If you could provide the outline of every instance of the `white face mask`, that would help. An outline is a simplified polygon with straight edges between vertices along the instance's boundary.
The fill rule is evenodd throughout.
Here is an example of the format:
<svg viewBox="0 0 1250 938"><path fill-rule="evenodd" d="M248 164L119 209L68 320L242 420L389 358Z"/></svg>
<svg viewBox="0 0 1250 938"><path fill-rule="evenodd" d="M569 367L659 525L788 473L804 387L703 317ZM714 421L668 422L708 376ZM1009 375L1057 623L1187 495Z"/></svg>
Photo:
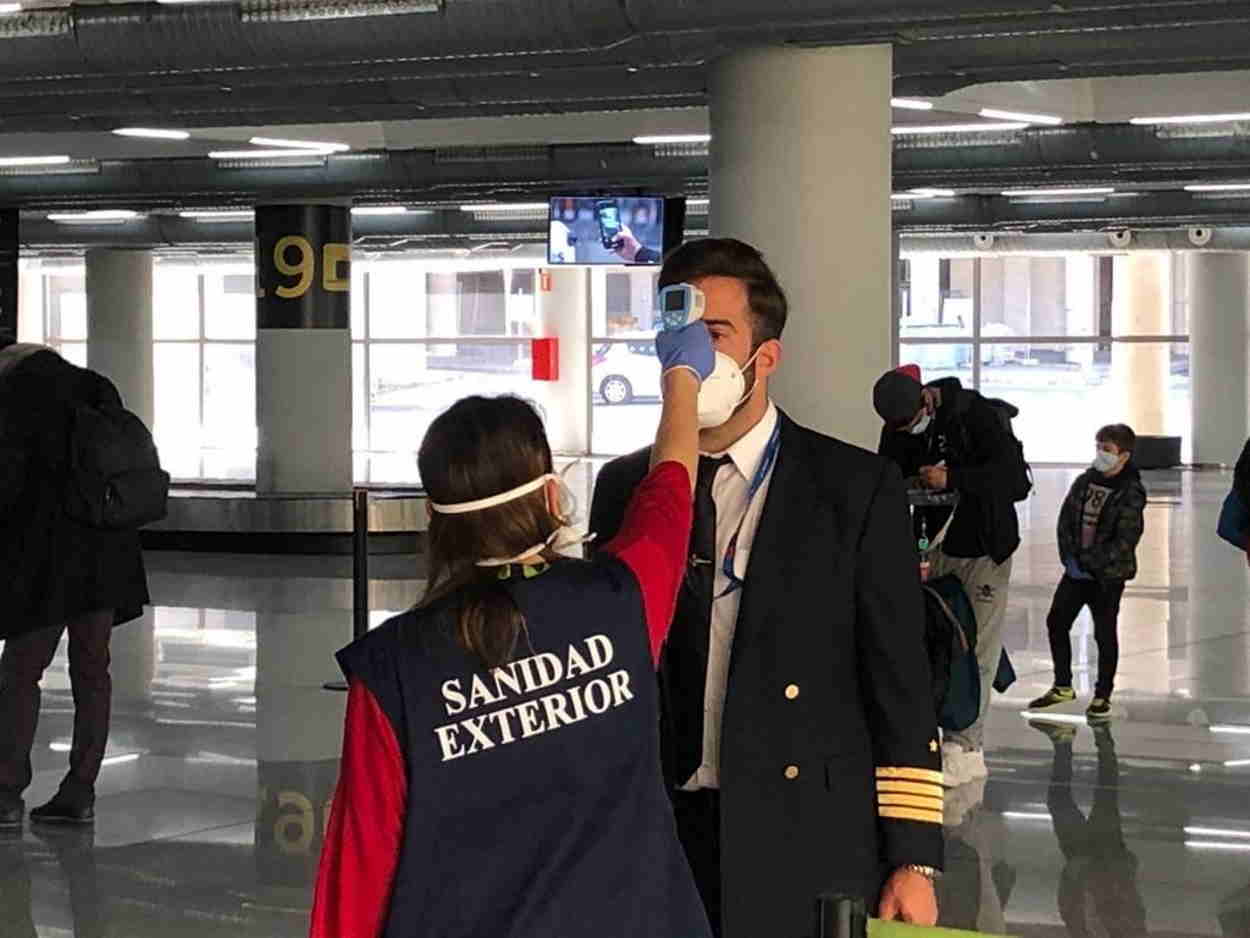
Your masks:
<svg viewBox="0 0 1250 938"><path fill-rule="evenodd" d="M926 413L908 432L912 435L918 436L923 434L928 430L932 423L932 415Z"/></svg>
<svg viewBox="0 0 1250 938"><path fill-rule="evenodd" d="M559 526L544 542L534 545L509 558L485 558L476 562L479 567L505 566L539 554L545 549L560 550L588 542L594 538L594 534L578 535L570 526L577 512L577 497L564 478L564 474L577 465L576 461L567 465L560 474L548 473L511 490L471 502L448 504L429 503L431 511L441 514L461 514L479 511L498 506L531 494L542 488L550 481L556 482L560 488L559 511L555 518Z"/></svg>
<svg viewBox="0 0 1250 938"><path fill-rule="evenodd" d="M758 383L758 375L750 390L745 390L745 379L744 374L759 355L760 348L740 368L731 356L718 351L715 355L716 364L713 373L702 382L697 399L699 429L709 429L721 426L731 419L739 406L750 397Z"/></svg>
<svg viewBox="0 0 1250 938"><path fill-rule="evenodd" d="M1114 470L1119 463L1121 457L1117 455L1104 450L1099 450L1093 462L1094 469L1105 474Z"/></svg>

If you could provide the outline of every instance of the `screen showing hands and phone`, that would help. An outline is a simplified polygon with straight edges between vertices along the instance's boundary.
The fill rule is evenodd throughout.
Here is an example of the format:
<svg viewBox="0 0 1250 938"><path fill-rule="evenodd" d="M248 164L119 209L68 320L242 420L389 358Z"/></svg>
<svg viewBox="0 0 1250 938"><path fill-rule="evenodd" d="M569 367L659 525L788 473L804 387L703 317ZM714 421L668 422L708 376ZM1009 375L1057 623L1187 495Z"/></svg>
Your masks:
<svg viewBox="0 0 1250 938"><path fill-rule="evenodd" d="M665 199L657 197L557 197L550 200L550 226L548 261L553 265L617 265L626 264L659 265L663 258L665 242Z"/></svg>

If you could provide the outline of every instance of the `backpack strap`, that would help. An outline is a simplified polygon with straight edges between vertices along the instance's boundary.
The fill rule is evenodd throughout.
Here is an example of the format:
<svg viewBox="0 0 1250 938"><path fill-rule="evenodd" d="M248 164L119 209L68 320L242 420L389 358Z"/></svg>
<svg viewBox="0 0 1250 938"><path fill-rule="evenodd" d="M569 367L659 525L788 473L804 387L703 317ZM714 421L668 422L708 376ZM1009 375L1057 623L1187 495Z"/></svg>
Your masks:
<svg viewBox="0 0 1250 938"><path fill-rule="evenodd" d="M963 627L943 597L934 589L927 585L922 585L922 590L935 600L943 614L948 619L960 641L963 651L967 653L970 647Z"/></svg>

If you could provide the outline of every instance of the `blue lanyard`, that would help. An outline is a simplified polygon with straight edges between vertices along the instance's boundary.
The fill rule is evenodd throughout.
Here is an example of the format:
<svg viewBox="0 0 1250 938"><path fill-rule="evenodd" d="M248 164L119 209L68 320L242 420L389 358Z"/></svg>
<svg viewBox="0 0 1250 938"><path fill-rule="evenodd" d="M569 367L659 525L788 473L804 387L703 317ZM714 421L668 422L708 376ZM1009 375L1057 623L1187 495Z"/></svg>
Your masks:
<svg viewBox="0 0 1250 938"><path fill-rule="evenodd" d="M760 463L750 483L746 506L727 548L723 561L722 571L729 581L728 586L716 599L723 598L743 588L744 583L735 573L735 562L739 538L754 499L768 477L777 459L780 443L780 419L772 433Z"/></svg>

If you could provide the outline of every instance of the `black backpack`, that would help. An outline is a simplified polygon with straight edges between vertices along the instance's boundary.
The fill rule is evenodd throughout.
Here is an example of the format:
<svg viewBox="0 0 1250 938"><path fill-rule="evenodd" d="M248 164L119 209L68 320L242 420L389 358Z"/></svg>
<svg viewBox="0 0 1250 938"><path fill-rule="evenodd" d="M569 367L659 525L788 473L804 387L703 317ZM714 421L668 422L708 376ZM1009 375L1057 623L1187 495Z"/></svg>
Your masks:
<svg viewBox="0 0 1250 938"><path fill-rule="evenodd" d="M1010 494L1014 502L1024 501L1029 497L1034 487L1033 473L1029 464L1025 457L1023 445L1014 432L1012 421L1019 413L1019 408L1002 399L981 397L993 411L1006 431L1011 441L1015 458L1010 481Z"/></svg>
<svg viewBox="0 0 1250 938"><path fill-rule="evenodd" d="M71 519L91 527L108 530L133 530L166 517L170 476L161 469L158 453L151 434L140 418L116 404L107 403L99 405L77 405L72 408L69 439L70 449L66 485L65 512Z"/></svg>
<svg viewBox="0 0 1250 938"><path fill-rule="evenodd" d="M947 731L960 731L974 724L979 715L981 691L980 671L976 656L977 630L975 613L960 580L949 574L927 582L923 587L925 610L925 646L931 669L933 702L940 726Z"/></svg>

